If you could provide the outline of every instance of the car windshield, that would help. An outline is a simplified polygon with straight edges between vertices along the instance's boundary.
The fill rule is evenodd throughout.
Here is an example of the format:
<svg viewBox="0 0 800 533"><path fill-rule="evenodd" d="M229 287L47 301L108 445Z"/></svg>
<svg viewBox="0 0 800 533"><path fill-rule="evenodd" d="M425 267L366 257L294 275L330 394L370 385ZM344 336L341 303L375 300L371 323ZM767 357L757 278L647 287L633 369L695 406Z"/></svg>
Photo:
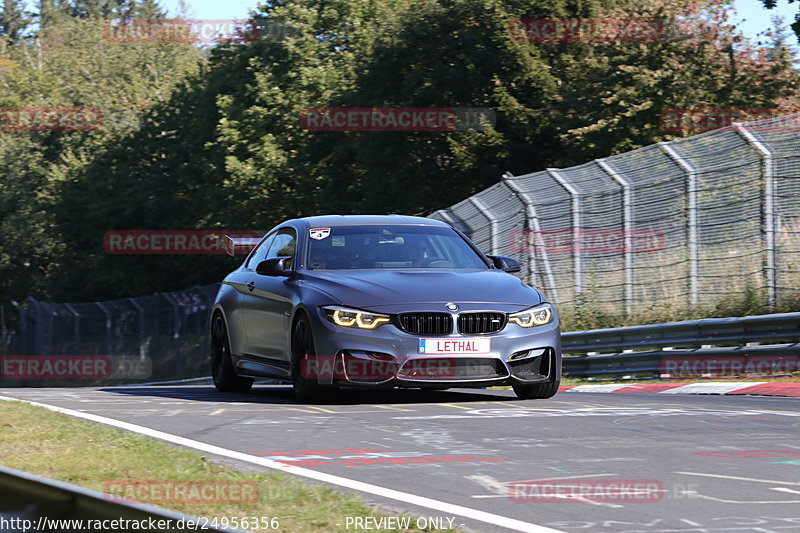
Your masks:
<svg viewBox="0 0 800 533"><path fill-rule="evenodd" d="M389 225L355 225L311 229L308 248L307 267L311 269L483 269L489 268L472 247L458 234L450 228L433 226Z"/></svg>

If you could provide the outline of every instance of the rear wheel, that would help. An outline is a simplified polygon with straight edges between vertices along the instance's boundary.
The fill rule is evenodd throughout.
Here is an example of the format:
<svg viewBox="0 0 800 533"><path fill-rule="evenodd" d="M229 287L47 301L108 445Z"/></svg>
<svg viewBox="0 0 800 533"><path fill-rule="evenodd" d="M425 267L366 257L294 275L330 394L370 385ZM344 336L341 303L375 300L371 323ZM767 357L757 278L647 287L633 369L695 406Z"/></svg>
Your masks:
<svg viewBox="0 0 800 533"><path fill-rule="evenodd" d="M521 384L513 384L512 386L514 391L519 399L545 399L554 396L557 392L560 384L560 380L546 383L525 385Z"/></svg>
<svg viewBox="0 0 800 533"><path fill-rule="evenodd" d="M323 400L325 390L318 382L317 377L310 372L312 366L308 364L309 359L316 355L309 320L305 315L300 315L294 324L292 338L292 382L295 398L299 401L305 403L317 403Z"/></svg>
<svg viewBox="0 0 800 533"><path fill-rule="evenodd" d="M211 337L211 361L212 373L214 384L217 390L223 392L246 392L250 390L254 379L241 377L236 375L233 367L230 350L230 346L225 322L221 314L216 313L212 322Z"/></svg>

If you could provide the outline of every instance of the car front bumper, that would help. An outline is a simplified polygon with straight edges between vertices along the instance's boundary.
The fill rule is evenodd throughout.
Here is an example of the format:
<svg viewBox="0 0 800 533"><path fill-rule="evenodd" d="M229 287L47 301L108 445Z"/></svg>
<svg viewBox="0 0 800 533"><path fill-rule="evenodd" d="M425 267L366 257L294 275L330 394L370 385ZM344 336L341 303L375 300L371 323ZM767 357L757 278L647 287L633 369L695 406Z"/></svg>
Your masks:
<svg viewBox="0 0 800 533"><path fill-rule="evenodd" d="M543 383L559 379L561 368L560 332L557 318L547 325L525 328L509 322L497 333L473 335L454 334L435 337L440 339L461 340L479 337L491 339L489 353L475 354L419 354L420 339L433 337L406 333L393 324L385 324L373 330L360 329L335 325L326 318L323 311L318 310L312 324L316 354L314 363L304 367L308 378L316 378L320 384L375 387L409 387L424 388L461 387L485 387L498 385Z"/></svg>

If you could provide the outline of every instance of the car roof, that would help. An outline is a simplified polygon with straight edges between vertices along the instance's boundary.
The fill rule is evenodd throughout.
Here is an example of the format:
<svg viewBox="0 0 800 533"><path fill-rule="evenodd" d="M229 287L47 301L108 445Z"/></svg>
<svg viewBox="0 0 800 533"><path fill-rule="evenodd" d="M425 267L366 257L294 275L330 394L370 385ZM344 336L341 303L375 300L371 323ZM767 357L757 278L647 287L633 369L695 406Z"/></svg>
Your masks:
<svg viewBox="0 0 800 533"><path fill-rule="evenodd" d="M389 215L325 215L308 217L296 219L286 222L293 222L305 224L312 228L317 227L333 227L337 226L390 224L405 225L423 225L443 227L450 227L449 224L439 220L429 218L403 215L393 214Z"/></svg>

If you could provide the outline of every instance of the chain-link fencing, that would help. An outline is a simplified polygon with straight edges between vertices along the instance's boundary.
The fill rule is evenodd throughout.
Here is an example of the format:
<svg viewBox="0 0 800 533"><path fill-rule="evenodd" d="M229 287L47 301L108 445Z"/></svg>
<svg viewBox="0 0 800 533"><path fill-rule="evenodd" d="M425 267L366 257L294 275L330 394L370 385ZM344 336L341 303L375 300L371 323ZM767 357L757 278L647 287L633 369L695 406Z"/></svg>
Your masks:
<svg viewBox="0 0 800 533"><path fill-rule="evenodd" d="M29 297L26 303L12 303L13 312L5 305L2 333L2 355L23 357L6 357L0 366L0 379L23 382L27 385L89 384L112 381L168 380L209 375L209 328L211 308L220 283L185 290L111 301L86 303L44 303ZM104 362L125 363L125 368L117 368L115 372L95 373L93 366ZM48 366L29 364L25 356L51 356ZM69 361L77 362L80 366L70 367Z"/></svg>
<svg viewBox="0 0 800 533"><path fill-rule="evenodd" d="M522 264L521 277L566 310L585 303L588 297L608 312L627 315L639 312L699 305L709 306L750 293L762 298L767 307L798 295L800 276L800 114L739 124L674 141L665 142L566 169L550 169L520 176L505 173L496 184L452 206L432 213L430 217L446 221L464 231L485 252L514 257Z"/></svg>

